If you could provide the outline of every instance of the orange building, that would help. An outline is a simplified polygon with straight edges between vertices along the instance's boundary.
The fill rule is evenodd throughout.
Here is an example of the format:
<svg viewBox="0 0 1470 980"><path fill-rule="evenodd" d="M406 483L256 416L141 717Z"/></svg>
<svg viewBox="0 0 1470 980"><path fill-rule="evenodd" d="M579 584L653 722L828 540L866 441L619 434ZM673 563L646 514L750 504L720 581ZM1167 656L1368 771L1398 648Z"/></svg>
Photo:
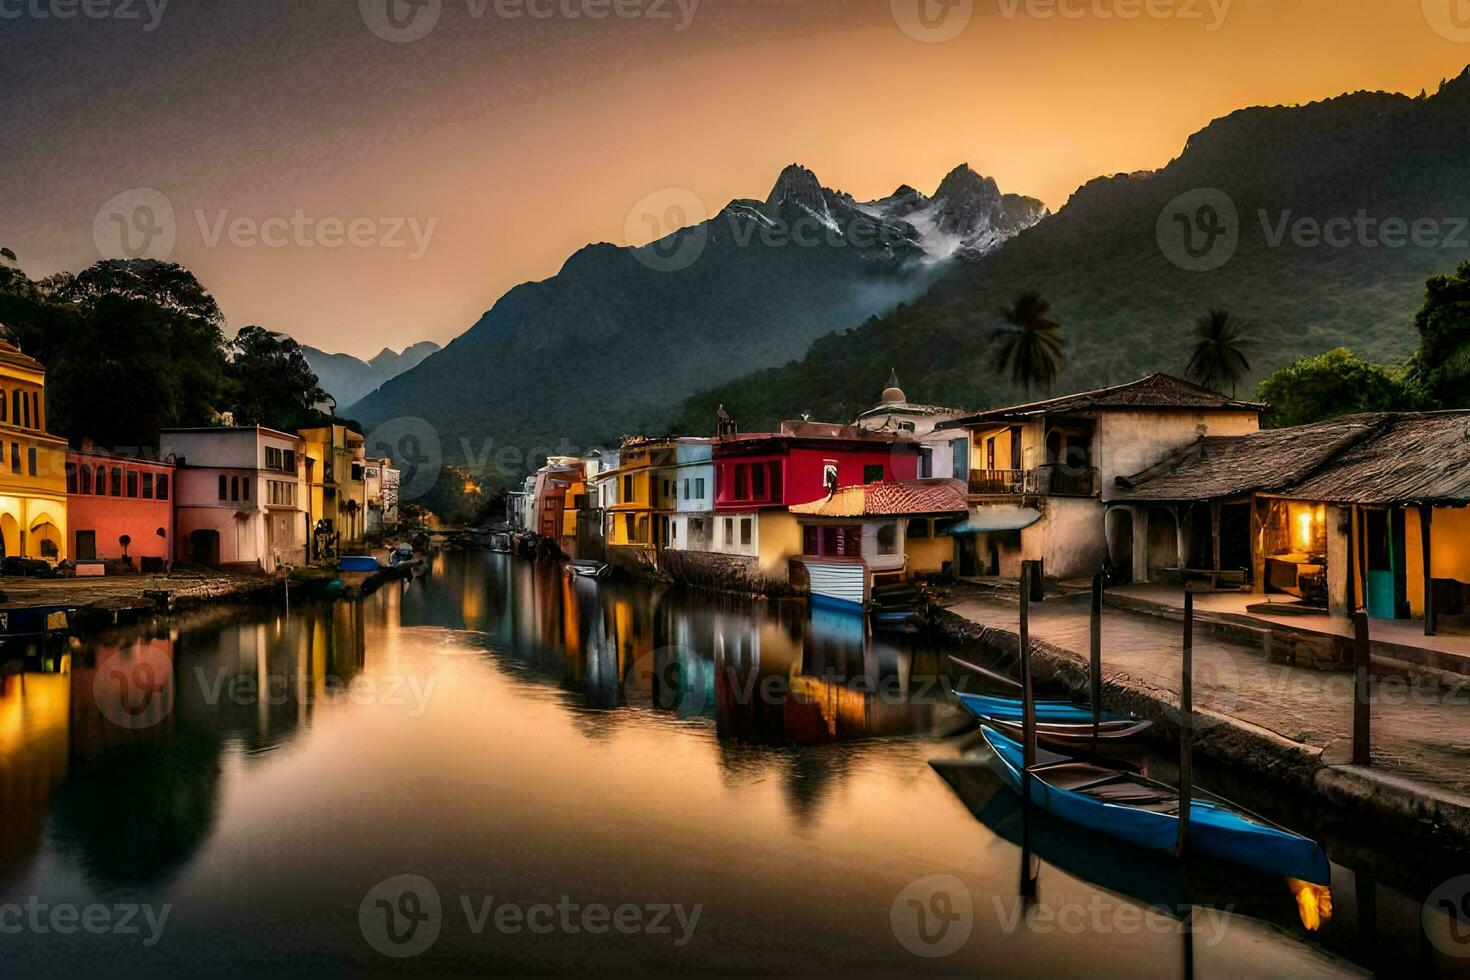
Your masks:
<svg viewBox="0 0 1470 980"><path fill-rule="evenodd" d="M77 561L129 558L139 567L144 559L166 562L174 541L173 497L174 465L169 463L131 458L88 449L66 453L66 480L68 523L71 535L71 557Z"/></svg>

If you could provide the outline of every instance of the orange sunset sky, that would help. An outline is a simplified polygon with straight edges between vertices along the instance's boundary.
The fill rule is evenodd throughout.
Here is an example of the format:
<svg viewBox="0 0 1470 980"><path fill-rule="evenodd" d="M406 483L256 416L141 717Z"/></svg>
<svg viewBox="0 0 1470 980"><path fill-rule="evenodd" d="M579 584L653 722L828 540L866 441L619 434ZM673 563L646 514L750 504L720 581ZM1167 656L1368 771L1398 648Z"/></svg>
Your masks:
<svg viewBox="0 0 1470 980"><path fill-rule="evenodd" d="M157 188L174 207L178 241L171 252L216 295L233 329L255 322L319 347L363 355L425 339L448 342L515 283L552 276L569 254L590 241L628 242L630 208L660 188L687 188L713 213L733 197L764 197L782 165L799 160L828 185L870 199L908 182L927 192L960 161L1058 209L1081 182L1099 174L1160 167L1213 118L1246 105L1306 102L1362 88L1418 93L1470 64L1470 23L1453 19L1455 0L1152 0L1158 16L1120 17L1120 10L1150 8L1141 0L1063 0L1067 18L1043 0L974 0L928 10L966 18L955 37L941 42L918 41L900 26L914 2L703 2L664 18L506 18L467 0L443 0L434 30L409 44L386 41L367 28L362 0L245 4L172 0L151 31L134 24L24 19L0 33L0 74L6 85L2 238L33 277L97 260L93 218L109 197L134 188ZM405 248L209 243L209 228L241 216L257 221L299 212L311 218L411 218L430 232L419 256L409 234Z"/></svg>

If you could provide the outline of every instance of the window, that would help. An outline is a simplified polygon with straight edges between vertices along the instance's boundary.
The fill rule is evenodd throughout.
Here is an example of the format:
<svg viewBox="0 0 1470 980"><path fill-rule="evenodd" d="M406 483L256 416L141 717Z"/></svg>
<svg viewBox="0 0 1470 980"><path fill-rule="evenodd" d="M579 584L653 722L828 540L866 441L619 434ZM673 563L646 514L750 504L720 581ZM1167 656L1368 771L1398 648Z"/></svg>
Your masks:
<svg viewBox="0 0 1470 980"><path fill-rule="evenodd" d="M5 393L5 389L0 388L0 422L8 421L8 415L7 408L8 402Z"/></svg>
<svg viewBox="0 0 1470 980"><path fill-rule="evenodd" d="M625 539L627 543L635 543L635 516L631 513L624 514L624 521Z"/></svg>
<svg viewBox="0 0 1470 980"><path fill-rule="evenodd" d="M111 496L118 497L122 496L123 471L117 467L111 469L110 478L110 492Z"/></svg>
<svg viewBox="0 0 1470 980"><path fill-rule="evenodd" d="M705 496L705 479L701 477L695 479L695 493L696 499L703 500Z"/></svg>
<svg viewBox="0 0 1470 980"><path fill-rule="evenodd" d="M165 500L169 499L169 478L167 474L160 474L157 476L156 489L156 498L160 500Z"/></svg>
<svg viewBox="0 0 1470 980"><path fill-rule="evenodd" d="M130 498L137 498L139 495L139 475L137 471L129 469L126 473L126 496Z"/></svg>
<svg viewBox="0 0 1470 980"><path fill-rule="evenodd" d="M142 473L142 497L146 499L153 499L154 495L154 474L150 473Z"/></svg>
<svg viewBox="0 0 1470 980"><path fill-rule="evenodd" d="M240 481L238 476L231 476L229 482L230 488L229 499L232 501L238 501L240 498Z"/></svg>
<svg viewBox="0 0 1470 980"><path fill-rule="evenodd" d="M91 467L84 463L79 470L79 477L78 492L82 494L89 494L92 492L91 479Z"/></svg>
<svg viewBox="0 0 1470 980"><path fill-rule="evenodd" d="M228 477L222 473L218 478L218 500L223 501L228 500Z"/></svg>
<svg viewBox="0 0 1470 980"><path fill-rule="evenodd" d="M279 448L267 446L265 449L265 468L270 469L279 470L283 468L282 457L282 452Z"/></svg>
<svg viewBox="0 0 1470 980"><path fill-rule="evenodd" d="M857 526L815 525L806 525L803 529L803 550L806 555L844 557L859 557L861 553L861 528Z"/></svg>
<svg viewBox="0 0 1470 980"><path fill-rule="evenodd" d="M31 392L31 405L32 409L31 420L33 421L34 427L38 429L42 427L41 423L40 398L39 392Z"/></svg>
<svg viewBox="0 0 1470 980"><path fill-rule="evenodd" d="M762 500L767 499L766 469L762 466L752 467L751 495L753 499Z"/></svg>
<svg viewBox="0 0 1470 980"><path fill-rule="evenodd" d="M969 468L968 440L964 438L958 438L951 441L951 445L953 457L953 466L952 475L957 478L966 479ZM1019 442L1013 433L1013 449L1019 447ZM1020 468L1013 463L1012 469Z"/></svg>
<svg viewBox="0 0 1470 980"><path fill-rule="evenodd" d="M920 479L933 477L933 452L932 447L926 446L922 446L919 450L917 472Z"/></svg>
<svg viewBox="0 0 1470 980"><path fill-rule="evenodd" d="M78 476L77 467L75 463L68 461L65 466L66 489L68 494L76 494L78 491Z"/></svg>
<svg viewBox="0 0 1470 980"><path fill-rule="evenodd" d="M27 449L27 465L29 476L35 476L38 474L38 451L34 446Z"/></svg>
<svg viewBox="0 0 1470 980"><path fill-rule="evenodd" d="M863 466L863 480L864 484L883 481L884 477L884 467L880 464L869 464Z"/></svg>
<svg viewBox="0 0 1470 980"><path fill-rule="evenodd" d="M350 469L351 481L362 481L364 478L364 465L358 462L353 462Z"/></svg>
<svg viewBox="0 0 1470 980"><path fill-rule="evenodd" d="M750 499L748 472L749 468L745 465L736 465L735 470L734 495L736 500L746 500Z"/></svg>
<svg viewBox="0 0 1470 980"><path fill-rule="evenodd" d="M894 555L897 551L898 531L897 522L889 522L879 526L877 532L877 538L878 554L883 555Z"/></svg>
<svg viewBox="0 0 1470 980"><path fill-rule="evenodd" d="M923 518L915 518L909 520L907 527L906 536L909 538L928 538L932 536L930 532L930 520Z"/></svg>
<svg viewBox="0 0 1470 980"><path fill-rule="evenodd" d="M248 477L241 477L242 500L250 501L252 492L252 478Z"/></svg>
<svg viewBox="0 0 1470 980"><path fill-rule="evenodd" d="M21 396L22 412L24 418L23 425L26 428L32 428L32 400L27 393L20 392Z"/></svg>
<svg viewBox="0 0 1470 980"><path fill-rule="evenodd" d="M294 506L296 499L295 495L296 485L290 482L275 480L268 480L268 502L273 505L288 506Z"/></svg>
<svg viewBox="0 0 1470 980"><path fill-rule="evenodd" d="M734 546L734 522L733 518L725 518L723 522L723 541L726 548Z"/></svg>
<svg viewBox="0 0 1470 980"><path fill-rule="evenodd" d="M683 482L683 496L686 501L690 499L691 493L691 478L686 477Z"/></svg>
<svg viewBox="0 0 1470 980"><path fill-rule="evenodd" d="M740 527L740 543L742 547L748 547L752 542L753 519L749 517L741 518Z"/></svg>
<svg viewBox="0 0 1470 980"><path fill-rule="evenodd" d="M107 477L107 471L105 467L99 465L96 470L94 488L95 495L102 495L106 493Z"/></svg>
<svg viewBox="0 0 1470 980"><path fill-rule="evenodd" d="M630 474L623 477L623 502L633 502L634 498L633 489L633 478Z"/></svg>
<svg viewBox="0 0 1470 980"><path fill-rule="evenodd" d="M915 424L911 421L900 421L898 425L899 432L907 432L911 433L915 431Z"/></svg>
<svg viewBox="0 0 1470 980"><path fill-rule="evenodd" d="M11 470L13 474L21 474L20 447L18 443L11 443Z"/></svg>
<svg viewBox="0 0 1470 980"><path fill-rule="evenodd" d="M20 426L23 418L21 404L22 392L18 389L12 391L11 406L11 412L13 424Z"/></svg>

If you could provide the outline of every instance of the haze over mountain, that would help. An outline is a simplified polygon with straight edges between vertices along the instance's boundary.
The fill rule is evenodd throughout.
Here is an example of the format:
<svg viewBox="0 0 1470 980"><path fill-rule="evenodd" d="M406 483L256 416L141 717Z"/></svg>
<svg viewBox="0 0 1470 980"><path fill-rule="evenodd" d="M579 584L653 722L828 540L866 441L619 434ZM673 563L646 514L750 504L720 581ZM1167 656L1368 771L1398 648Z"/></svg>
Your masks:
<svg viewBox="0 0 1470 980"><path fill-rule="evenodd" d="M302 345L302 350L312 370L317 376L321 387L334 397L339 407L351 405L386 381L417 365L430 355L440 350L439 345L430 341L424 341L408 346L398 353L386 347L368 361L343 353L328 353L307 345Z"/></svg>
<svg viewBox="0 0 1470 980"><path fill-rule="evenodd" d="M507 459L534 465L537 456L615 443L624 434L657 429L691 392L801 355L816 338L920 295L958 259L982 255L1047 214L1043 203L999 191L994 182L961 165L948 175L931 198L905 185L881 200L857 203L850 195L823 186L813 172L794 163L783 170L765 200L735 199L714 217L637 248L594 243L575 252L553 278L512 288L472 327L436 354L342 410L370 427L397 417L421 417L433 425L451 463L485 451L511 448Z"/></svg>
<svg viewBox="0 0 1470 980"><path fill-rule="evenodd" d="M823 419L848 419L871 404L894 368L911 400L976 407L1022 398L994 369L991 332L1001 321L998 311L1026 291L1040 292L1065 330L1067 365L1051 390L1057 393L1121 382L1157 369L1183 373L1191 352L1193 320L1214 306L1255 322L1248 384L1297 358L1345 345L1376 361L1401 361L1418 343L1411 317L1422 301L1426 277L1452 271L1470 250L1470 72L1469 68L1432 97L1360 92L1302 106L1248 108L1215 121L1189 139L1181 155L1157 171L1098 178L1081 187L1057 213L973 263L959 264L925 296L861 326L819 339L802 359L712 388L692 397L671 427L698 434L712 429L714 409L722 403L744 429L759 428L804 411Z"/></svg>

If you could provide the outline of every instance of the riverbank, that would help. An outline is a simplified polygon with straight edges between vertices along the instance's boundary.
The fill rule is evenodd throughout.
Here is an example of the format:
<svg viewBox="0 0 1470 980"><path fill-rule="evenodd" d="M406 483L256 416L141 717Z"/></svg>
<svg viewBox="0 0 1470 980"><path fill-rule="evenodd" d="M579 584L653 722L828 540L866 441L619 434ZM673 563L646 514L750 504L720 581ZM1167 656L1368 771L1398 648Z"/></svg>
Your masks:
<svg viewBox="0 0 1470 980"><path fill-rule="evenodd" d="M1372 767L1349 765L1352 725L1352 675L1270 661L1260 648L1232 641L1227 633L1197 628L1194 644L1195 756L1328 803L1347 812L1460 849L1470 848L1470 772L1464 765L1470 721L1470 698L1463 689L1426 678L1374 677ZM1103 615L1103 701L1107 708L1155 720L1154 738L1172 745L1180 680L1181 626L1162 617L1109 608ZM1036 676L1085 701L1088 692L1089 604L1086 595L1052 597L1031 606L1030 632ZM1017 601L963 585L955 589L951 604L936 615L935 628L949 642L1015 656L1019 650Z"/></svg>
<svg viewBox="0 0 1470 980"><path fill-rule="evenodd" d="M77 607L72 629L85 633L158 612L186 610L217 601L240 603L270 599L280 586L275 576L258 572L236 572L207 569L177 569L168 574L148 574L52 579L9 577L0 580L5 599L0 605L0 614L36 606L61 605Z"/></svg>

